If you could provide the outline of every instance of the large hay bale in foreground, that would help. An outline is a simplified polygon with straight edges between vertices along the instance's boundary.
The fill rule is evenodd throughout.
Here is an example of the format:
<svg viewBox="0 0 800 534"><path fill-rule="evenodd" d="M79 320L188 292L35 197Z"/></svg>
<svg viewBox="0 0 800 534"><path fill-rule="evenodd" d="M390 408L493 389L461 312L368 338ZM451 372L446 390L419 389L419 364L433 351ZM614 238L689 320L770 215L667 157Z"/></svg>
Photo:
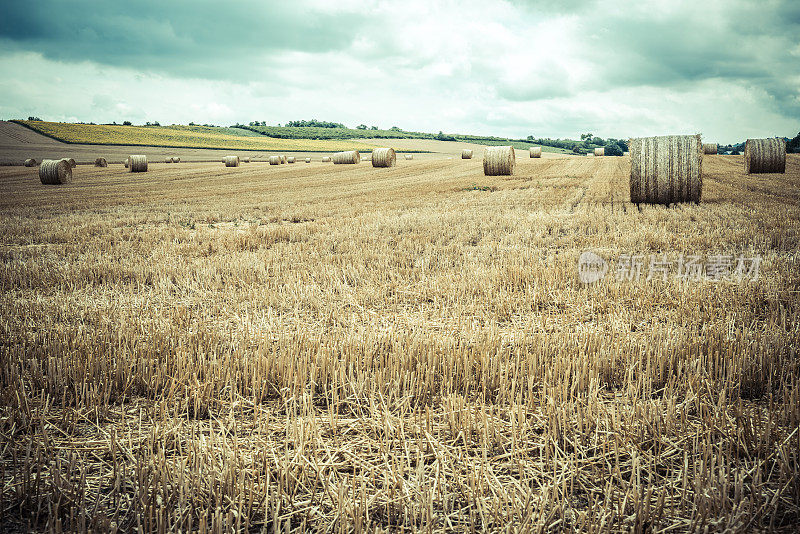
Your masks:
<svg viewBox="0 0 800 534"><path fill-rule="evenodd" d="M39 176L42 184L52 185L68 183L72 181L72 168L67 160L43 160L39 168Z"/></svg>
<svg viewBox="0 0 800 534"><path fill-rule="evenodd" d="M130 172L147 172L148 168L148 163L146 155L130 155L129 158L129 166Z"/></svg>
<svg viewBox="0 0 800 534"><path fill-rule="evenodd" d="M280 156L270 156L269 159L269 164L272 165L280 165L281 161L281 160Z"/></svg>
<svg viewBox="0 0 800 534"><path fill-rule="evenodd" d="M238 167L240 163L240 160L238 156L225 156L224 158L224 162L226 167Z"/></svg>
<svg viewBox="0 0 800 534"><path fill-rule="evenodd" d="M104 167L102 168L108 167L108 164L106 158L101 157L97 157L99 158L96 158L95 163L94 162L95 167Z"/></svg>
<svg viewBox="0 0 800 534"><path fill-rule="evenodd" d="M60 160L65 161L66 161L70 167L71 168L73 169L77 167L76 160L73 158L63 158Z"/></svg>
<svg viewBox="0 0 800 534"><path fill-rule="evenodd" d="M632 139L629 146L631 163L630 186L631 202L638 203L668 204L682 202L697 202L701 201L702 185L702 159L703 153L700 135L666 136Z"/></svg>
<svg viewBox="0 0 800 534"><path fill-rule="evenodd" d="M25 160L24 165L26 167L32 167L36 165L37 164L36 160L32 158L29 158Z"/></svg>
<svg viewBox="0 0 800 534"><path fill-rule="evenodd" d="M595 148L594 151L594 155L595 157L599 157L604 156L604 148Z"/></svg>
<svg viewBox="0 0 800 534"><path fill-rule="evenodd" d="M703 144L703 150L704 154L711 155L716 155L718 152L718 145L716 144L709 143L707 144Z"/></svg>
<svg viewBox="0 0 800 534"><path fill-rule="evenodd" d="M333 159L329 156L323 156L321 161L324 162L331 162L332 160Z"/></svg>
<svg viewBox="0 0 800 534"><path fill-rule="evenodd" d="M383 168L396 166L396 153L394 149L390 148L377 148L372 150L372 155L371 159L373 167Z"/></svg>
<svg viewBox="0 0 800 534"><path fill-rule="evenodd" d="M785 173L786 157L786 140L779 138L772 138L770 139L748 139L745 144L744 154L745 170L746 174L767 173Z"/></svg>
<svg viewBox="0 0 800 534"><path fill-rule="evenodd" d="M180 163L181 159L180 157L173 157L172 159L172 163Z"/></svg>
<svg viewBox="0 0 800 534"><path fill-rule="evenodd" d="M360 162L360 155L358 151L347 151L335 153L332 157L333 164L356 164Z"/></svg>
<svg viewBox="0 0 800 534"><path fill-rule="evenodd" d="M473 155L473 150L469 149L463 149L462 152L461 158L464 159L472 159Z"/></svg>
<svg viewBox="0 0 800 534"><path fill-rule="evenodd" d="M531 147L529 148L530 158L541 158L542 154L542 148L540 147Z"/></svg>
<svg viewBox="0 0 800 534"><path fill-rule="evenodd" d="M311 162L311 158L305 158L305 163L309 163Z"/></svg>
<svg viewBox="0 0 800 534"><path fill-rule="evenodd" d="M512 146L494 146L492 147L487 147L485 151L483 160L484 172L485 176L504 176L513 175L515 164L515 152Z"/></svg>
<svg viewBox="0 0 800 534"><path fill-rule="evenodd" d="M290 164L294 164L296 161L296 157L292 156L288 156L290 157L287 157L287 163Z"/></svg>

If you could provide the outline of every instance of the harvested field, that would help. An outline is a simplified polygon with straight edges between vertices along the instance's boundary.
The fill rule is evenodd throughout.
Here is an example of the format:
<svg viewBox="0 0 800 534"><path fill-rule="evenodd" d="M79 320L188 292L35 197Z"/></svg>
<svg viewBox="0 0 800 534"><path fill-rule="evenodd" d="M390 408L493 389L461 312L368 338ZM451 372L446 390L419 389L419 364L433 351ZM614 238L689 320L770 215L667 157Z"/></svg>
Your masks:
<svg viewBox="0 0 800 534"><path fill-rule="evenodd" d="M544 154L542 159L518 158L513 176L483 176L482 160L412 160L376 172L371 165L259 165L225 168L219 163L150 164L149 172L131 176L121 165L99 168L79 164L70 183L44 187L35 168L0 167L0 479L0 531L82 530L165 531L373 531L377 528L399 531L590 531L602 523L607 531L793 531L800 519L800 156L788 155L785 174L745 175L742 156L718 156L704 160L703 203L671 207L629 203L629 157L557 158ZM655 255L759 255L760 275L755 281L608 278L590 286L579 282L577 262L586 249L608 259L629 255Z"/></svg>

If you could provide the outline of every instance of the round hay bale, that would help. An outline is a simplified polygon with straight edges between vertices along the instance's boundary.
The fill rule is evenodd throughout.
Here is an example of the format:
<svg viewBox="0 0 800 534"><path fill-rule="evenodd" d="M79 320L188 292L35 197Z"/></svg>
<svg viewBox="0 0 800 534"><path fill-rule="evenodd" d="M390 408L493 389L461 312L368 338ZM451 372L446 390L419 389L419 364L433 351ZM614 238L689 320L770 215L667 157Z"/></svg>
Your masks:
<svg viewBox="0 0 800 534"><path fill-rule="evenodd" d="M709 143L710 144L703 144L703 150L704 154L711 155L716 155L718 152L718 145Z"/></svg>
<svg viewBox="0 0 800 534"><path fill-rule="evenodd" d="M165 163L172 163L172 159L171 157L167 157L166 159L165 157Z"/></svg>
<svg viewBox="0 0 800 534"><path fill-rule="evenodd" d="M529 150L530 158L541 158L542 154L542 148L540 147L530 147Z"/></svg>
<svg viewBox="0 0 800 534"><path fill-rule="evenodd" d="M285 155L282 155L280 156L281 160L281 164L285 164L287 163L287 159Z"/></svg>
<svg viewBox="0 0 800 534"><path fill-rule="evenodd" d="M485 176L508 176L513 175L515 163L515 152L512 146L494 146L492 147L487 147L485 151L483 160L484 172Z"/></svg>
<svg viewBox="0 0 800 534"><path fill-rule="evenodd" d="M173 157L172 159L172 163L180 163L181 159L180 157Z"/></svg>
<svg viewBox="0 0 800 534"><path fill-rule="evenodd" d="M311 158L305 158L305 163L311 163Z"/></svg>
<svg viewBox="0 0 800 534"><path fill-rule="evenodd" d="M225 156L224 159L225 167L238 167L240 163L240 160L238 156Z"/></svg>
<svg viewBox="0 0 800 534"><path fill-rule="evenodd" d="M702 161L703 153L700 135L664 136L635 139L631 140L629 147L631 163L630 186L631 203L668 204L682 202L697 202L701 201L702 185Z"/></svg>
<svg viewBox="0 0 800 534"><path fill-rule="evenodd" d="M62 158L62 161L66 161L70 166L72 169L76 168L76 160L73 158Z"/></svg>
<svg viewBox="0 0 800 534"><path fill-rule="evenodd" d="M281 161L281 160L280 156L270 156L269 159L269 164L272 165L280 165Z"/></svg>
<svg viewBox="0 0 800 534"><path fill-rule="evenodd" d="M24 165L26 167L31 167L36 166L37 163L35 159L31 158L29 158L25 160Z"/></svg>
<svg viewBox="0 0 800 534"><path fill-rule="evenodd" d="M358 151L347 151L335 153L332 157L333 164L355 164L359 163L361 159Z"/></svg>
<svg viewBox="0 0 800 534"><path fill-rule="evenodd" d="M396 154L393 148L377 148L372 150L372 155L371 159L373 167L377 167L382 168L395 166L396 162Z"/></svg>
<svg viewBox="0 0 800 534"><path fill-rule="evenodd" d="M243 157L245 158L241 158L241 161L245 163L249 163L251 162L250 157Z"/></svg>
<svg viewBox="0 0 800 534"><path fill-rule="evenodd" d="M124 163L125 168L129 168L130 164L130 157L127 157Z"/></svg>
<svg viewBox="0 0 800 534"><path fill-rule="evenodd" d="M72 181L72 168L67 160L43 160L39 168L39 176L42 184L52 185L68 183Z"/></svg>
<svg viewBox="0 0 800 534"><path fill-rule="evenodd" d="M106 158L101 157L97 157L99 158L96 158L95 163L94 162L95 167L104 167L102 168L108 167L108 164Z"/></svg>
<svg viewBox="0 0 800 534"><path fill-rule="evenodd" d="M405 154L404 159L407 160L413 160L413 154Z"/></svg>
<svg viewBox="0 0 800 534"><path fill-rule="evenodd" d="M292 164L293 164L296 162L296 158L294 156L291 156L287 157L287 163Z"/></svg>
<svg viewBox="0 0 800 534"><path fill-rule="evenodd" d="M473 155L473 150L467 149L463 149L462 152L461 158L464 159L472 159Z"/></svg>
<svg viewBox="0 0 800 534"><path fill-rule="evenodd" d="M604 156L604 148L595 148L594 151L594 155L595 157L599 157Z"/></svg>
<svg viewBox="0 0 800 534"><path fill-rule="evenodd" d="M129 164L130 172L147 172L148 168L148 163L146 155L133 155L129 156Z"/></svg>
<svg viewBox="0 0 800 534"><path fill-rule="evenodd" d="M322 162L331 162L332 160L333 159L329 156L323 156L322 158Z"/></svg>
<svg viewBox="0 0 800 534"><path fill-rule="evenodd" d="M769 139L748 139L745 144L744 154L745 170L746 174L767 173L785 173L786 157L786 143L785 139L779 138L773 138Z"/></svg>

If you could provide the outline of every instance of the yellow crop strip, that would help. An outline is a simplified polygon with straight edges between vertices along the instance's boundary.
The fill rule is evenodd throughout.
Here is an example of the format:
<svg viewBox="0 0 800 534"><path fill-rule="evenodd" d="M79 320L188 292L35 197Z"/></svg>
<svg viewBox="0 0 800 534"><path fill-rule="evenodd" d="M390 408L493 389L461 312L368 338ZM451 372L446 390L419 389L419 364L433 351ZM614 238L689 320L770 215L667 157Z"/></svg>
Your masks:
<svg viewBox="0 0 800 534"><path fill-rule="evenodd" d="M51 137L68 143L114 145L134 145L168 147L256 150L314 151L325 152L351 150L355 148L362 150L372 148L368 145L339 140L280 139L267 137L237 136L219 132L215 128L198 126L136 126L79 124L37 121L19 121L32 129Z"/></svg>

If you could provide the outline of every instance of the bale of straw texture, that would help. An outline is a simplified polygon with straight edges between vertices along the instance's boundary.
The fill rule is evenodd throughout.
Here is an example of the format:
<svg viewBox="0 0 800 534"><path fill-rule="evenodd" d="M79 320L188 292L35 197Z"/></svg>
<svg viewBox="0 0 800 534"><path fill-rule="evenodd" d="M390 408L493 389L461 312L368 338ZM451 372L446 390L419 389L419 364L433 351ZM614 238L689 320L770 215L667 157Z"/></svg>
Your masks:
<svg viewBox="0 0 800 534"><path fill-rule="evenodd" d="M604 148L595 148L594 151L594 156L599 157L604 156Z"/></svg>
<svg viewBox="0 0 800 534"><path fill-rule="evenodd" d="M332 156L332 160L334 164L356 164L360 162L360 155L358 151L348 151L344 152L340 152L336 153Z"/></svg>
<svg viewBox="0 0 800 534"><path fill-rule="evenodd" d="M323 157L322 158L322 162L331 162L332 160L333 159L329 156L325 156Z"/></svg>
<svg viewBox="0 0 800 534"><path fill-rule="evenodd" d="M167 157L166 159L165 157L165 163L172 163L172 159L171 157Z"/></svg>
<svg viewBox="0 0 800 534"><path fill-rule="evenodd" d="M377 167L382 168L395 166L396 162L396 154L393 148L377 148L372 150L372 155L371 159L373 167Z"/></svg>
<svg viewBox="0 0 800 534"><path fill-rule="evenodd" d="M292 164L296 162L296 158L293 156L289 156L291 157L287 157L287 163Z"/></svg>
<svg viewBox="0 0 800 534"><path fill-rule="evenodd" d="M529 148L530 158L541 158L542 154L542 148L540 147L531 147Z"/></svg>
<svg viewBox="0 0 800 534"><path fill-rule="evenodd" d="M280 156L270 156L269 159L269 164L272 165L280 165L281 161Z"/></svg>
<svg viewBox="0 0 800 534"><path fill-rule="evenodd" d="M172 163L180 163L181 159L180 157L173 157L172 159Z"/></svg>
<svg viewBox="0 0 800 534"><path fill-rule="evenodd" d="M39 168L39 176L42 184L52 185L68 183L72 181L72 168L67 160L43 160Z"/></svg>
<svg viewBox="0 0 800 534"><path fill-rule="evenodd" d="M515 164L515 152L512 146L494 146L492 147L487 147L485 151L483 160L484 172L485 176L506 176L513 175Z"/></svg>
<svg viewBox="0 0 800 534"><path fill-rule="evenodd" d="M76 168L76 160L73 158L62 158L62 160L67 162L70 166L72 169Z"/></svg>
<svg viewBox="0 0 800 534"><path fill-rule="evenodd" d="M32 167L36 165L37 164L36 160L32 158L29 158L25 160L24 165L26 167Z"/></svg>
<svg viewBox="0 0 800 534"><path fill-rule="evenodd" d="M786 141L781 138L772 138L770 139L748 139L745 144L744 154L745 170L746 174L765 173L785 173L786 157Z"/></svg>
<svg viewBox="0 0 800 534"><path fill-rule="evenodd" d="M630 186L631 203L668 204L682 202L697 202L701 201L702 185L702 163L703 153L700 135L665 136L635 139L631 140L629 147L631 163Z"/></svg>
<svg viewBox="0 0 800 534"><path fill-rule="evenodd" d="M305 163L309 163L311 162L311 158L305 158Z"/></svg>
<svg viewBox="0 0 800 534"><path fill-rule="evenodd" d="M716 155L718 152L718 145L716 144L703 144L703 150L704 154L712 155Z"/></svg>
<svg viewBox="0 0 800 534"><path fill-rule="evenodd" d="M226 167L238 167L240 163L240 160L238 156L225 156L224 158L224 162Z"/></svg>
<svg viewBox="0 0 800 534"><path fill-rule="evenodd" d="M473 155L473 150L467 149L463 149L462 152L461 158L464 159L472 159Z"/></svg>
<svg viewBox="0 0 800 534"><path fill-rule="evenodd" d="M148 168L148 164L146 155L130 155L129 158L129 166L130 172L147 172Z"/></svg>
<svg viewBox="0 0 800 534"><path fill-rule="evenodd" d="M108 164L106 158L101 157L97 157L99 158L96 158L95 163L94 162L95 167L108 167Z"/></svg>
<svg viewBox="0 0 800 534"><path fill-rule="evenodd" d="M242 160L241 161L245 163L250 163L250 157L245 157L240 159Z"/></svg>

